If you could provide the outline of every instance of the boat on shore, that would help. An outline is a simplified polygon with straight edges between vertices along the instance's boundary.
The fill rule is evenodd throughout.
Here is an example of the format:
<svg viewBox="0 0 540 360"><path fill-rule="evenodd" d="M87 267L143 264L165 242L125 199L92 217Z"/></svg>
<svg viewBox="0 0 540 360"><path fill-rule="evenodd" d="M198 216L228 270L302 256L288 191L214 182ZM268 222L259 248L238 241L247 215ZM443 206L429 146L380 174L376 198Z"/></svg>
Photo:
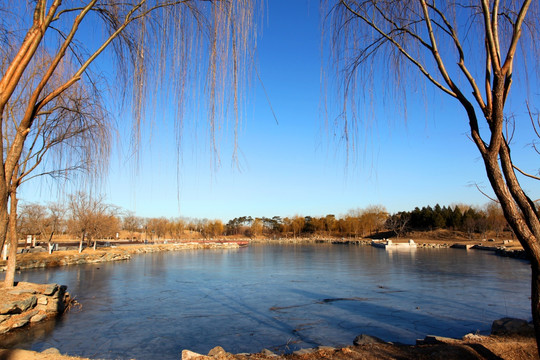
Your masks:
<svg viewBox="0 0 540 360"><path fill-rule="evenodd" d="M399 250L416 249L417 245L412 239L405 243L395 243L391 240L383 239L381 240L372 240L371 245L374 247L381 248L387 250Z"/></svg>

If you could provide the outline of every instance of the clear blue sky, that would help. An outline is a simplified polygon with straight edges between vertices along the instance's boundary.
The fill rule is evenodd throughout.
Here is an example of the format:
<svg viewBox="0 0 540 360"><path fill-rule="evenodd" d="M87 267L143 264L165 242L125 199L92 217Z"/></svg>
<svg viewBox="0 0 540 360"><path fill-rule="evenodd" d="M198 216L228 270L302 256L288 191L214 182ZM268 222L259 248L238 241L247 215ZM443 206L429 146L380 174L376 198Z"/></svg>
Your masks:
<svg viewBox="0 0 540 360"><path fill-rule="evenodd" d="M326 129L321 114L321 39L318 1L298 0L270 0L268 4L262 33L258 42L258 70L269 98L268 102L260 82L254 82L243 120L239 127L239 161L232 162L232 124L225 122L220 144L221 167L214 168L204 125L198 131L186 128L179 169L171 113L153 122L152 137L142 145L140 169L134 171L124 155L113 155L110 175L102 188L108 202L146 217L171 217L218 218L226 221L239 216L291 216L296 214L318 216L329 214L342 215L351 209L378 204L385 206L389 212L412 210L415 206L465 204L482 205L488 201L472 184L477 183L491 194L479 154L466 135L468 124L464 113L455 101L428 86L428 106L420 94L410 94L407 119L392 110L391 104L375 104L376 117L370 126L360 126L358 150L348 162L344 148L334 137L332 128ZM519 165L532 172L537 172L537 157L524 146L532 139L532 129L523 113L517 112L520 133L515 134L519 145L513 150ZM54 198L56 192L43 185L28 183L22 190L21 197L28 201L47 202ZM540 197L538 185L531 181L524 181L524 187L534 199ZM514 102L523 111L523 101L518 96ZM272 113L273 108L277 117L277 124ZM330 120L337 114L329 113Z"/></svg>

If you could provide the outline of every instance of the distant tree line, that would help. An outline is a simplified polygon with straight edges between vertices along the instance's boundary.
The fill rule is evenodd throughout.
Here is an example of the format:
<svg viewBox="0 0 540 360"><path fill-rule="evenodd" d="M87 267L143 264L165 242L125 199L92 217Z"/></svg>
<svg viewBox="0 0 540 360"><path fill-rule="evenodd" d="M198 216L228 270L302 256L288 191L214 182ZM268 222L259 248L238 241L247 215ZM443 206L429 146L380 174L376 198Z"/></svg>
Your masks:
<svg viewBox="0 0 540 360"><path fill-rule="evenodd" d="M383 232L390 236L404 236L412 231L427 231L439 229L445 229L464 232L471 237L475 234L484 234L490 230L498 236L509 228L498 204L491 203L480 209L466 205L423 207L412 210L389 214L383 206L372 206L354 209L339 217L329 214L321 217L296 215L291 217L257 217L245 216L234 218L225 224L220 220L177 218L148 218L138 217L133 213L105 203L102 198L95 198L83 193L77 193L69 196L66 204L54 203L44 205L33 203L27 203L20 206L17 224L20 237L31 235L42 241L50 242L55 238L67 237L80 239L80 249L85 242L89 246L97 240L103 240L120 238L140 241L145 240L153 241L166 239L177 240L189 238L246 237L292 238L301 237L348 237L357 238L377 236Z"/></svg>
<svg viewBox="0 0 540 360"><path fill-rule="evenodd" d="M407 212L399 212L390 216L386 222L386 228L392 231L398 236L404 235L408 232L413 230L418 231L427 231L439 229L446 229L465 232L471 237L476 233L484 234L489 231L493 231L497 237L504 231L511 231L499 205L495 203L490 203L482 208L477 208L466 205L457 205L453 207L441 206L438 204L433 207L429 206L420 208L416 207L413 211Z"/></svg>

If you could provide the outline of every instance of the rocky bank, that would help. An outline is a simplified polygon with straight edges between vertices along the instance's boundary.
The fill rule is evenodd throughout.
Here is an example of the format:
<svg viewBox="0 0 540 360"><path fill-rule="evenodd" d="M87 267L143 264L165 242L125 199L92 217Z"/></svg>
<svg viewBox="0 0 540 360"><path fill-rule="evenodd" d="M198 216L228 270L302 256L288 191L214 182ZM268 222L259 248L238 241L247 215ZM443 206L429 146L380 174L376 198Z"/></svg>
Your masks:
<svg viewBox="0 0 540 360"><path fill-rule="evenodd" d="M0 335L4 334L13 330L62 314L71 301L69 294L66 290L66 286L61 286L57 284L36 284L24 282L18 282L15 287L9 288L0 288L1 299L0 300Z"/></svg>
<svg viewBox="0 0 540 360"><path fill-rule="evenodd" d="M237 248L241 245L235 242L184 242L182 243L141 245L131 245L112 247L105 247L94 250L91 248L86 248L81 254L76 250L56 251L51 254L44 252L25 253L17 255L17 270L75 265L127 260L131 259L131 255L167 251L175 251L193 249L232 249ZM7 261L0 261L0 272L5 271L7 266Z"/></svg>

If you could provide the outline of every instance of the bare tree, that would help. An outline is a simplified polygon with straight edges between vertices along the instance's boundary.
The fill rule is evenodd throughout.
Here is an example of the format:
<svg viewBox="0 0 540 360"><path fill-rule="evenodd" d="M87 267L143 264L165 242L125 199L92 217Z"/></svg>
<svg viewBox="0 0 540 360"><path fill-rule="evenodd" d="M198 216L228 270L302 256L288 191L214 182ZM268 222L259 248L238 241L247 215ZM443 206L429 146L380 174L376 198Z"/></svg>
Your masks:
<svg viewBox="0 0 540 360"><path fill-rule="evenodd" d="M122 225L122 229L127 231L129 232L129 236L131 239L135 238L135 233L140 233L142 230L142 218L135 216L134 212L128 211L123 217Z"/></svg>
<svg viewBox="0 0 540 360"><path fill-rule="evenodd" d="M147 109L145 100L155 94L154 103L160 101L157 96L173 92L167 99L173 99L177 106L177 129L181 129L182 115L187 100L191 101L192 92L185 91L187 87L206 90L209 125L214 151L218 146L214 133L219 126L216 121L226 112L230 103L237 122L240 114L239 103L245 83L243 75L249 71L255 31L252 31L257 0L220 1L214 2L191 0L136 0L105 2L94 0L77 0L68 2L40 0L30 2L1 0L0 10L10 12L11 17L0 23L3 44L0 54L0 138L4 140L10 104L20 93L29 72L40 63L44 70L39 77L29 83L28 95L20 98L24 105L21 117L14 118L12 137L9 144L2 143L0 169L0 249L5 243L9 220L8 201L12 195L12 203L16 204L17 180L22 169L20 161L32 130L38 127L38 118L49 111L53 104L77 84L82 84L84 89L92 89L94 94L107 93L108 87L100 73L99 61L106 55L112 64L117 65L112 77L122 90L117 100L131 99L129 104L133 111L133 146L139 145L141 124ZM202 72L205 85L199 86L193 82ZM92 41L87 41L90 30L94 36ZM41 56L45 50L50 56Z"/></svg>
<svg viewBox="0 0 540 360"><path fill-rule="evenodd" d="M42 229L41 233L48 245L49 254L52 253L52 247L53 237L57 235L63 231L65 223L65 216L67 210L64 205L58 202L52 202L47 205L48 215L42 225Z"/></svg>
<svg viewBox="0 0 540 360"><path fill-rule="evenodd" d="M40 204L34 203L25 203L20 207L18 221L18 232L23 235L41 236L43 228L42 225L45 220L47 216L47 211L46 207Z"/></svg>
<svg viewBox="0 0 540 360"><path fill-rule="evenodd" d="M186 229L186 224L184 220L180 218L176 218L178 219L172 219L170 223L170 229L169 231L174 240L180 240L182 237L184 233L185 227Z"/></svg>
<svg viewBox="0 0 540 360"><path fill-rule="evenodd" d="M398 88L405 99L410 92L412 82L420 78L456 100L465 111L464 119L468 121L471 137L482 158L490 184L501 206L506 219L530 258L532 270L532 312L537 342L540 348L540 222L537 207L520 185L519 176L539 178L520 169L511 155L512 127L505 109L514 79L514 70L537 69L538 14L539 3L531 0L480 0L476 1L394 0L342 0L323 2L331 7L333 56L341 83L342 94L344 137L349 141L357 127L358 113L356 105L363 87L385 79L372 77L376 70L383 68L391 85L386 88Z"/></svg>
<svg viewBox="0 0 540 360"><path fill-rule="evenodd" d="M79 252L82 252L85 239L88 247L91 245L92 240L94 240L94 245L99 238L112 237L119 229L119 221L115 214L115 208L105 203L102 197L93 197L83 192L79 192L70 196L68 208L70 220L69 224L71 233L80 237L79 246Z"/></svg>
<svg viewBox="0 0 540 360"><path fill-rule="evenodd" d="M301 216L297 215L295 215L292 219L291 224L291 228L293 232L293 237L295 238L300 235L305 224L305 218Z"/></svg>
<svg viewBox="0 0 540 360"><path fill-rule="evenodd" d="M16 224L17 194L18 188L24 183L35 178L47 175L55 179L68 179L81 172L89 175L104 174L109 154L110 133L106 114L95 99L100 99L98 95L89 94L80 82L65 91L62 97L55 98L35 117L34 125L28 132L27 139L11 180L10 189L11 210L9 216L12 247L15 248L18 237ZM40 54L39 58L23 78L22 84L7 105L6 120L4 124L3 141L5 148L10 148L17 136L17 119L24 117L25 101L31 94L33 84L41 78L46 70L43 65L50 57L45 54ZM13 283L16 262L10 260L4 283L9 286ZM64 82L63 76L68 72L64 67L50 82L51 87L57 86Z"/></svg>

